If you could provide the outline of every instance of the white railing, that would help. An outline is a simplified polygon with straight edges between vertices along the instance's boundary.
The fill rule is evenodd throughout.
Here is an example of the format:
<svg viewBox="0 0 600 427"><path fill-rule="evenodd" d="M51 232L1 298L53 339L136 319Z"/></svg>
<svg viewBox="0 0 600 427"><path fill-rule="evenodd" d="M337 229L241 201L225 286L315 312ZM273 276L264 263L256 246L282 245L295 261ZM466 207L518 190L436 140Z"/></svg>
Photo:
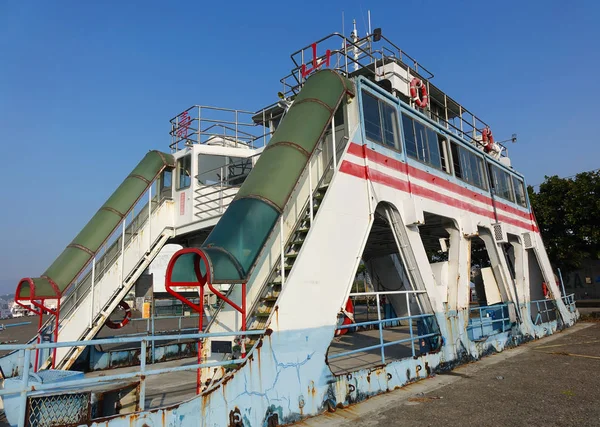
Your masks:
<svg viewBox="0 0 600 427"><path fill-rule="evenodd" d="M158 206L150 216L150 220L146 219L136 231L130 235L125 245L124 232L119 243L123 242L120 251L113 261L103 272L100 278L96 279L95 264L93 260L90 284L85 293L78 298L75 307L65 315L61 314L60 328L58 336L59 342L80 340L85 338L89 339L98 328L99 318L106 318L114 309L171 235L173 224L173 202L168 200ZM67 353L67 349L61 348L57 353L57 362L62 362Z"/></svg>
<svg viewBox="0 0 600 427"><path fill-rule="evenodd" d="M268 125L269 117L266 109L257 112L235 109L229 109L217 107L195 105L190 107L170 120L171 128L171 142L170 147L173 151L177 151L183 146L193 144L205 144L238 147L258 148L266 145L272 132Z"/></svg>

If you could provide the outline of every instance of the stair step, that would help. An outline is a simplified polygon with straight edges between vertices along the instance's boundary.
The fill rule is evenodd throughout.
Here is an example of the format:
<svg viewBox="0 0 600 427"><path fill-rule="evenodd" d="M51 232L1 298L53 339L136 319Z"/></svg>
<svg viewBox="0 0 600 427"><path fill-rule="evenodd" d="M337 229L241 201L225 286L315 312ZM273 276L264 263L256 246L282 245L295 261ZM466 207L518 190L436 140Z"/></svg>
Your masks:
<svg viewBox="0 0 600 427"><path fill-rule="evenodd" d="M297 230L298 233L308 233L308 232L310 229L310 227L302 227Z"/></svg>
<svg viewBox="0 0 600 427"><path fill-rule="evenodd" d="M291 242L291 245L301 245L303 244L305 240L303 239L297 239L299 240L295 240Z"/></svg>
<svg viewBox="0 0 600 427"><path fill-rule="evenodd" d="M277 301L278 297L276 296L266 296L261 298L261 301L267 303L273 303Z"/></svg>
<svg viewBox="0 0 600 427"><path fill-rule="evenodd" d="M254 312L254 317L259 319L262 318L264 319L269 317L271 313L269 312L256 312L255 314Z"/></svg>
<svg viewBox="0 0 600 427"><path fill-rule="evenodd" d="M285 255L285 258L292 259L294 259L298 257L298 253L296 252L294 253L290 253Z"/></svg>

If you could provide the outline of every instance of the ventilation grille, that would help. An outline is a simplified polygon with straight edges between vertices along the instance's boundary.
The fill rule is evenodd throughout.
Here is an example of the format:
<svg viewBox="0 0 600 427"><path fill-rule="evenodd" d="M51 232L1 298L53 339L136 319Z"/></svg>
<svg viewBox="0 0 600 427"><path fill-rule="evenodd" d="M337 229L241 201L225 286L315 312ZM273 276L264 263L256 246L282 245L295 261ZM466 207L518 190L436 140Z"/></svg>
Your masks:
<svg viewBox="0 0 600 427"><path fill-rule="evenodd" d="M507 237L501 223L494 223L496 224L492 224L493 228L494 236L495 240L497 243L502 242L507 242Z"/></svg>
<svg viewBox="0 0 600 427"><path fill-rule="evenodd" d="M75 425L87 422L89 417L90 393L75 393L71 394L67 394L29 398L27 408L27 426L36 427L48 427L68 425Z"/></svg>
<svg viewBox="0 0 600 427"><path fill-rule="evenodd" d="M523 242L525 249L529 249L533 248L533 241L530 233L528 232L522 234L523 238Z"/></svg>

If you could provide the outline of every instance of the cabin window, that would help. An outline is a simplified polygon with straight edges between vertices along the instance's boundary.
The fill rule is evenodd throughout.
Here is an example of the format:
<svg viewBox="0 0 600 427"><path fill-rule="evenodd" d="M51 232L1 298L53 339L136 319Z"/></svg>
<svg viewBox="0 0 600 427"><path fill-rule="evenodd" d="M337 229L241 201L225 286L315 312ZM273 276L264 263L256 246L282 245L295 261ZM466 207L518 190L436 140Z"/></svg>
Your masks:
<svg viewBox="0 0 600 427"><path fill-rule="evenodd" d="M210 185L219 184L225 186L232 186L241 185L249 173L252 168L252 158L245 158L224 156L201 154L198 157L198 182L203 185Z"/></svg>
<svg viewBox="0 0 600 427"><path fill-rule="evenodd" d="M176 189L179 190L184 189L190 187L191 181L191 155L187 155L177 160L177 184Z"/></svg>
<svg viewBox="0 0 600 427"><path fill-rule="evenodd" d="M397 124L398 122L396 108L384 101L364 91L362 93L362 100L364 123L366 138L378 144L397 149L399 149Z"/></svg>
<svg viewBox="0 0 600 427"><path fill-rule="evenodd" d="M491 178L492 182L492 186L495 191L495 195L511 202L515 201L514 195L512 189L511 180L511 176L505 171L494 165L489 164Z"/></svg>
<svg viewBox="0 0 600 427"><path fill-rule="evenodd" d="M402 122L407 155L410 157L449 173L449 165L447 161L447 151L445 138L429 127L403 114L402 117Z"/></svg>
<svg viewBox="0 0 600 427"><path fill-rule="evenodd" d="M452 162L453 163L455 176L463 181L480 188L486 190L487 188L485 177L483 159L472 151L460 146L456 142L451 142Z"/></svg>
<svg viewBox="0 0 600 427"><path fill-rule="evenodd" d="M516 201L519 205L523 207L527 207L527 202L525 190L524 183L521 179L514 176L512 176L513 185L515 193Z"/></svg>

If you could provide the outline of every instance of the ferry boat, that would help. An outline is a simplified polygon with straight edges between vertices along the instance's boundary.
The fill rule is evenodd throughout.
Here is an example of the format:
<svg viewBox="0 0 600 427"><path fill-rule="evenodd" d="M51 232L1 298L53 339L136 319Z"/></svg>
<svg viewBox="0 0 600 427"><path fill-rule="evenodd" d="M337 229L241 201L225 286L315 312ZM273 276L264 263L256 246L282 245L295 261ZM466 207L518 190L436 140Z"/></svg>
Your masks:
<svg viewBox="0 0 600 427"><path fill-rule="evenodd" d="M0 359L5 385L0 391L10 425L191 425L276 426L344 407L464 363L574 325L579 316L572 295L566 295L549 261L528 197L524 176L512 167L507 148L493 138L492 127L436 86L431 72L376 29L359 38L356 26L350 37L335 32L292 53L293 69L281 82L278 101L254 112L194 105L172 119L170 152L150 151L45 273L37 278L23 278L17 285L15 302L40 316L39 336L27 343L0 347L2 351L14 351ZM181 334L181 325L172 333L98 338L104 325L118 332L133 324L127 296L166 244L181 245L166 265L164 290L195 315L193 331Z"/></svg>

